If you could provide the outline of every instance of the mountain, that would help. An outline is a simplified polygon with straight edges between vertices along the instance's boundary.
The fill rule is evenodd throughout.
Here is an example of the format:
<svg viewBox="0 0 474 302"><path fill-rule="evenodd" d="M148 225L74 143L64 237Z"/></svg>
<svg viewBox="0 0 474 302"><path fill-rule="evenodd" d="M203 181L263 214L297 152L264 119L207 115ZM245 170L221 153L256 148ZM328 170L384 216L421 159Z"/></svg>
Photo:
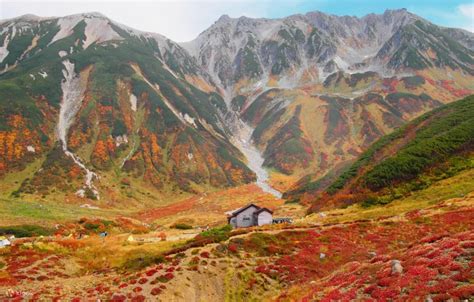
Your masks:
<svg viewBox="0 0 474 302"><path fill-rule="evenodd" d="M468 31L439 27L405 10L388 10L382 14L370 14L363 17L337 16L316 12L276 19L231 18L223 16L193 41L181 44L197 60L220 90L229 107L244 121L255 129L252 138L264 155L264 166L272 170L271 183L282 191L328 174L335 173L348 164L378 138L419 115L440 105L470 94L473 90L474 35Z"/></svg>
<svg viewBox="0 0 474 302"><path fill-rule="evenodd" d="M438 108L423 115L388 135L382 137L367 149L356 161L328 186L324 186L324 181L311 182L301 189L290 193L293 198L300 198L312 205L312 211L334 206L347 206L354 203L360 203L366 206L389 203L396 199L405 198L414 192L430 187L440 181L454 176L464 171L474 168L473 162L474 148L474 95Z"/></svg>
<svg viewBox="0 0 474 302"><path fill-rule="evenodd" d="M249 90L247 82L251 82L256 87L265 87L269 80L276 81L279 87L294 87L306 82L322 81L336 71L343 71L347 73L359 73L374 71L386 75L394 75L407 70L447 66L460 69L469 74L473 74L473 33L461 30L441 28L405 10L388 10L381 15L371 14L361 18L329 15L319 12L311 12L304 15L295 15L280 19L255 19L244 17L236 19L224 15L209 28L202 33L194 41L182 44L208 72L216 83L221 84L223 88L230 88L235 95Z"/></svg>
<svg viewBox="0 0 474 302"><path fill-rule="evenodd" d="M244 163L244 157L231 143L223 118L227 110L221 96L214 91L194 60L182 47L160 35L137 31L117 23L98 13L89 13L58 18L43 18L26 16L4 21L0 25L2 46L0 68L3 72L0 76L0 170L2 174L19 171L35 164L36 168L28 177L18 180L22 183L13 194L32 194L43 195L75 192L80 196L99 198L102 193L108 196L132 197L129 187L143 187L150 196L150 190L194 192L203 188L232 186L253 181L254 176Z"/></svg>
<svg viewBox="0 0 474 302"><path fill-rule="evenodd" d="M155 197L170 200L181 194L203 192L257 181L262 190L278 197L286 190L294 191L318 180L335 178L377 139L428 111L472 93L474 89L474 35L464 30L439 27L401 8L363 17L337 16L316 12L276 19L231 18L223 16L191 42L178 44L159 34L142 32L118 23L98 13L88 13L57 18L44 18L31 15L0 21L0 175L10 183L5 194L99 199L101 195L116 202L155 202Z"/></svg>

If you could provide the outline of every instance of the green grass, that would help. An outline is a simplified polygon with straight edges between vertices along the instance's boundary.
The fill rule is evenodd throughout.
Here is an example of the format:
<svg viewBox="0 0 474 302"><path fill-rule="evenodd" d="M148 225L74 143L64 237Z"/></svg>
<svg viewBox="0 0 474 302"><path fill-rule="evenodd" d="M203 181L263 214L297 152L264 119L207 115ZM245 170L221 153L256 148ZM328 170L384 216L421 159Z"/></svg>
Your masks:
<svg viewBox="0 0 474 302"><path fill-rule="evenodd" d="M25 169L12 173L8 173L1 178L0 185L0 198L10 198L11 194L18 189L19 189L22 183L25 179L30 177L40 168L46 157L43 156L26 165Z"/></svg>
<svg viewBox="0 0 474 302"><path fill-rule="evenodd" d="M52 225L63 222L77 220L78 217L87 217L96 216L107 217L113 215L113 211L100 210L95 210L84 208L80 208L79 205L71 205L63 203L51 201L46 202L34 201L28 201L17 199L8 199L0 198L0 220L2 225L29 224Z"/></svg>
<svg viewBox="0 0 474 302"><path fill-rule="evenodd" d="M418 176L428 167L436 163L443 162L458 151L466 147L469 148L474 142L474 95L465 99L446 106L443 110L443 115L439 118L434 118L429 124L417 131L416 137L409 143L397 152L395 156L390 157L378 164L363 177L365 185L373 190L377 190L388 186L396 182L414 179Z"/></svg>
<svg viewBox="0 0 474 302"><path fill-rule="evenodd" d="M205 231L199 234L200 237L204 238L209 239L214 242L219 242L224 241L228 239L232 230L232 226L228 225L224 225L226 226L215 228L213 228L207 231Z"/></svg>
<svg viewBox="0 0 474 302"><path fill-rule="evenodd" d="M177 223L171 226L171 228L173 228L181 230L188 230L193 228L192 226L184 223Z"/></svg>
<svg viewBox="0 0 474 302"><path fill-rule="evenodd" d="M18 238L25 237L44 236L48 236L54 234L54 229L52 228L48 228L36 225L15 225L17 226L0 227L0 235L13 235Z"/></svg>
<svg viewBox="0 0 474 302"><path fill-rule="evenodd" d="M418 125L431 118L428 124L418 130L414 139L400 149L396 155L389 157L373 166L363 176L363 185L375 190L388 186L396 182L412 180L418 176L433 163L445 161L459 150L472 143L474 136L474 95L464 99L439 108L425 114L390 134L383 137L377 141L366 151L360 156L358 160L339 177L327 190L332 195L341 189L352 179L357 176L361 168L370 166L375 155L381 150L396 140L406 136L411 127Z"/></svg>

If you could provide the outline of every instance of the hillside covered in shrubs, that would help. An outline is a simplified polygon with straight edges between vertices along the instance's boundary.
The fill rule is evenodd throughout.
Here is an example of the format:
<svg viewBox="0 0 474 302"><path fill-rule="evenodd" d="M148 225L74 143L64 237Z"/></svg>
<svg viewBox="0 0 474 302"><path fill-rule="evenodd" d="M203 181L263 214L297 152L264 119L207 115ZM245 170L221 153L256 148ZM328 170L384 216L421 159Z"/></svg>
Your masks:
<svg viewBox="0 0 474 302"><path fill-rule="evenodd" d="M423 115L411 122L401 127L392 133L381 138L372 145L350 166L336 178L332 183L325 179L310 183L297 191L291 192L287 196L296 196L305 202L311 202L313 211L330 206L345 206L355 203L361 203L368 206L378 203L384 204L408 195L412 192L428 187L437 181L451 177L462 171L473 168L474 128L474 95L441 107ZM320 190L326 180L329 184L324 191Z"/></svg>

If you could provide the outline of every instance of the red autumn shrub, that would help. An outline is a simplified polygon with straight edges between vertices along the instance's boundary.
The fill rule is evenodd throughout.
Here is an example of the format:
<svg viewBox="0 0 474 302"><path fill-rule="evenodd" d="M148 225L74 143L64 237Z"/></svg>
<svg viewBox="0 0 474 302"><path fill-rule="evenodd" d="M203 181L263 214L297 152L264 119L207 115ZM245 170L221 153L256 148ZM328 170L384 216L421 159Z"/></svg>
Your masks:
<svg viewBox="0 0 474 302"><path fill-rule="evenodd" d="M406 213L405 212L405 217L407 217L407 219L413 220L420 217L421 215L421 211L419 210L412 210L414 211L410 211Z"/></svg>
<svg viewBox="0 0 474 302"><path fill-rule="evenodd" d="M439 240L449 235L450 234L445 233L441 233L441 234L430 235L422 238L420 241L422 243L431 243Z"/></svg>
<svg viewBox="0 0 474 302"><path fill-rule="evenodd" d="M465 282L471 278L471 274L472 275L470 270L463 270L451 276L451 279L454 281L461 282Z"/></svg>
<svg viewBox="0 0 474 302"><path fill-rule="evenodd" d="M433 259L429 265L429 267L444 267L451 263L451 258L445 255L441 256L440 256Z"/></svg>
<svg viewBox="0 0 474 302"><path fill-rule="evenodd" d="M174 272L175 269L176 268L172 266L168 268L167 267L166 272Z"/></svg>
<svg viewBox="0 0 474 302"><path fill-rule="evenodd" d="M236 244L230 243L228 246L228 250L232 253L237 253L238 251L238 246Z"/></svg>
<svg viewBox="0 0 474 302"><path fill-rule="evenodd" d="M343 293L342 295L339 289L335 289L328 293L321 301L327 302L334 301L339 301L342 299Z"/></svg>
<svg viewBox="0 0 474 302"><path fill-rule="evenodd" d="M473 296L474 296L474 284L468 284L470 285L465 285L449 291L449 294L453 295L453 296L461 299L465 299L470 298Z"/></svg>
<svg viewBox="0 0 474 302"><path fill-rule="evenodd" d="M431 286L429 290L432 293L445 293L456 286L455 282L453 280L449 279L444 279L439 281L435 284L436 285Z"/></svg>
<svg viewBox="0 0 474 302"><path fill-rule="evenodd" d="M170 280L174 278L174 274L170 272L167 273L163 276L168 280Z"/></svg>
<svg viewBox="0 0 474 302"><path fill-rule="evenodd" d="M399 290L388 288L377 288L371 293L371 297L377 299L377 301L384 301L393 299L399 296L400 292Z"/></svg>
<svg viewBox="0 0 474 302"><path fill-rule="evenodd" d="M47 276L41 275L37 277L36 280L41 281L49 280L49 278Z"/></svg>
<svg viewBox="0 0 474 302"><path fill-rule="evenodd" d="M151 295L155 296L161 293L162 290L159 288L153 288L151 291Z"/></svg>
<svg viewBox="0 0 474 302"><path fill-rule="evenodd" d="M259 273L263 274L267 274L268 271L265 265L260 265L256 267L256 272Z"/></svg>
<svg viewBox="0 0 474 302"><path fill-rule="evenodd" d="M466 248L466 249L470 248L470 249L474 248L474 241L466 241L468 242L463 242L460 244L462 248Z"/></svg>
<svg viewBox="0 0 474 302"><path fill-rule="evenodd" d="M137 295L139 296L132 297L131 300L133 302L142 302L146 301L146 298L142 295Z"/></svg>
<svg viewBox="0 0 474 302"><path fill-rule="evenodd" d="M368 286L364 289L364 293L367 294L371 294L377 287L377 285L373 284L372 284Z"/></svg>
<svg viewBox="0 0 474 302"><path fill-rule="evenodd" d="M176 266L180 264L180 259L178 258L174 260L173 260L171 264L174 266Z"/></svg>
<svg viewBox="0 0 474 302"><path fill-rule="evenodd" d="M268 253L272 255L273 254L281 253L280 252L280 248L277 246L272 244L267 247L267 249Z"/></svg>
<svg viewBox="0 0 474 302"><path fill-rule="evenodd" d="M191 265L195 265L199 264L200 258L198 256L194 256L190 261L189 264Z"/></svg>
<svg viewBox="0 0 474 302"><path fill-rule="evenodd" d="M112 302L123 302L127 300L126 296L119 294L114 294L111 299Z"/></svg>
<svg viewBox="0 0 474 302"><path fill-rule="evenodd" d="M153 276L156 272L157 274L157 269L151 269L147 271L146 274L146 275L150 277L151 276Z"/></svg>
<svg viewBox="0 0 474 302"><path fill-rule="evenodd" d="M394 279L389 277L387 278L383 278L379 280L378 280L377 284L382 287L387 287L391 285L394 280L392 280Z"/></svg>
<svg viewBox="0 0 474 302"><path fill-rule="evenodd" d="M209 258L210 257L210 253L207 251L202 252L200 255L202 258Z"/></svg>

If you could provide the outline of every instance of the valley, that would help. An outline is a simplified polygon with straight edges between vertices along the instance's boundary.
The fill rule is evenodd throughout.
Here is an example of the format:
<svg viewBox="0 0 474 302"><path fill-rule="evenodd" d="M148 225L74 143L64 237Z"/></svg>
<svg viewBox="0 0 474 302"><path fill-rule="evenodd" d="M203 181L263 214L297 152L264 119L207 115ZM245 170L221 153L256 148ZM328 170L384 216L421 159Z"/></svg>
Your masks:
<svg viewBox="0 0 474 302"><path fill-rule="evenodd" d="M0 246L0 300L11 301L410 301L470 301L474 296L474 149L474 34L466 30L439 26L402 8L359 17L331 15L316 11L274 19L222 16L191 41L178 43L157 33L140 31L117 22L100 13L84 13L60 17L21 16L0 21L0 242L10 240L8 245ZM250 203L267 208L273 216L293 222L231 229L226 215Z"/></svg>
<svg viewBox="0 0 474 302"><path fill-rule="evenodd" d="M3 285L9 288L11 297L34 297L51 299L56 298L79 301L81 297L139 301L151 296L160 301L179 301L191 299L230 300L258 300L329 299L378 299L394 297L400 292L390 284L399 284L404 287L402 298L425 296L467 298L473 293L472 284L468 281L472 272L472 213L474 205L472 170L444 182L457 183L452 188L441 182L434 188L426 189L386 206L376 206L366 210L357 206L313 214L297 221L293 224L233 231L216 244L206 239L202 244L204 233L191 240L197 231L164 230L166 241L159 230L143 234L111 231L111 236L103 240L95 236L86 237L80 240L64 237L22 240L6 254L2 254L2 260L6 265L6 274L0 279ZM404 275L390 274L393 259L401 260ZM403 282L403 278L409 278L410 282ZM422 285L429 281L429 288ZM27 284L17 280L29 280Z"/></svg>

